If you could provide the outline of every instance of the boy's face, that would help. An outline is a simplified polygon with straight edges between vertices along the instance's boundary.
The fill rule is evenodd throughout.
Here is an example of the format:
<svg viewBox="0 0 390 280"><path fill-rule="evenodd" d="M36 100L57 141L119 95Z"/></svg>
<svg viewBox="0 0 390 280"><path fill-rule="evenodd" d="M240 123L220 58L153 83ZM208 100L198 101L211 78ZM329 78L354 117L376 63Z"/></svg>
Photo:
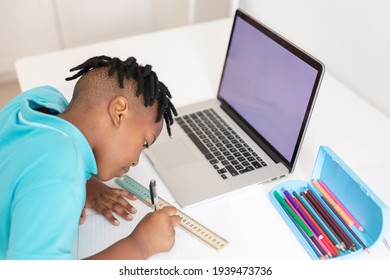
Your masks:
<svg viewBox="0 0 390 280"><path fill-rule="evenodd" d="M98 168L97 178L102 181L106 181L124 174L128 172L130 168L138 164L140 155L143 150L154 143L162 131L163 125L163 120L157 123L155 122L157 114L157 106L147 108L143 107L134 110L128 109L118 117L119 125L113 129L112 134L108 138L101 142L94 152Z"/></svg>

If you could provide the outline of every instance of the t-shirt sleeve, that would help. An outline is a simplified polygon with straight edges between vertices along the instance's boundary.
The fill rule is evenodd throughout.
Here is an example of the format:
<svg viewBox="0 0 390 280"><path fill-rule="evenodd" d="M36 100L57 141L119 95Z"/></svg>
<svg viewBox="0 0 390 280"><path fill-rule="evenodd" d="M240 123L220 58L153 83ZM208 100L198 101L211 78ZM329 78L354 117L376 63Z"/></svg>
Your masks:
<svg viewBox="0 0 390 280"><path fill-rule="evenodd" d="M85 182L80 178L84 176L76 173L84 172L77 155L73 155L67 151L52 151L48 150L49 155L41 155L28 170L23 171L18 185L15 190L11 213L10 237L7 255L7 259L75 259L72 250L77 234L80 216L85 200ZM60 160L66 155L67 159L64 163ZM74 157L71 161L68 157Z"/></svg>

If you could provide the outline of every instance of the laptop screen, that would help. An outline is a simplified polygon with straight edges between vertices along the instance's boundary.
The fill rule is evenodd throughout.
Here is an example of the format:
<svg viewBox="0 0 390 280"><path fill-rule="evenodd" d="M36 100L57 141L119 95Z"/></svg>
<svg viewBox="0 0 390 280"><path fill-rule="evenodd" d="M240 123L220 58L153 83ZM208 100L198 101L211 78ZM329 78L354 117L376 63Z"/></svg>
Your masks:
<svg viewBox="0 0 390 280"><path fill-rule="evenodd" d="M218 97L221 101L231 107L255 134L270 144L276 153L284 158L288 164L292 165L298 151L300 141L303 136L306 125L322 73L322 66L312 58L252 19L241 15L236 17L231 36L219 90ZM240 11L236 12L240 15Z"/></svg>

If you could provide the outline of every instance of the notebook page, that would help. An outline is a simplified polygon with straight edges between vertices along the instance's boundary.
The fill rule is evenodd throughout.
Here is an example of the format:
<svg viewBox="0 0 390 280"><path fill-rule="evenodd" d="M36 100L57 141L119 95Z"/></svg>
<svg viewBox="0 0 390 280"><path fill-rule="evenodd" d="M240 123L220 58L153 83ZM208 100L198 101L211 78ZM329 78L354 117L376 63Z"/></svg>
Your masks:
<svg viewBox="0 0 390 280"><path fill-rule="evenodd" d="M82 259L95 254L103 250L119 240L122 239L130 234L138 223L151 209L146 206L140 201L137 200L130 203L137 209L137 213L133 215L134 219L131 221L126 220L114 213L114 216L119 220L120 224L119 226L112 225L105 217L98 213L91 211L88 212L86 222L79 226L78 241L78 259Z"/></svg>
<svg viewBox="0 0 390 280"><path fill-rule="evenodd" d="M232 259L237 258L237 251L243 248L238 248L240 243L240 230L236 228L232 229L236 223L231 219L227 224L226 217L233 219L232 207L222 201L210 204L183 210L179 208L177 204L172 204L191 217L229 241L229 244L219 252L209 246L184 230L180 227L176 227L176 234L175 243L172 249L168 252L160 253L153 256L149 259L203 259L207 258L212 259ZM101 251L117 241L129 235L138 223L146 214L153 210L138 200L131 202L138 212L134 216L133 221L126 221L120 217L116 216L120 222L120 226L114 226L104 217L97 213L90 211L84 224L79 226L78 243L78 259L82 259L97 253Z"/></svg>

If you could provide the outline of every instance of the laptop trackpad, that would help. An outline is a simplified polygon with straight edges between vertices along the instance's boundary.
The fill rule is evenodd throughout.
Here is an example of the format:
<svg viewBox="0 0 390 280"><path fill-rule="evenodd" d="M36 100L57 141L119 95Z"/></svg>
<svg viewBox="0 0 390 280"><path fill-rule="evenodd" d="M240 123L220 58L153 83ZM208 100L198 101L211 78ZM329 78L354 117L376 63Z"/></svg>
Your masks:
<svg viewBox="0 0 390 280"><path fill-rule="evenodd" d="M186 145L180 139L176 139L160 144L159 148L154 150L156 156L161 163L164 168L169 169L186 164L190 163L196 160L195 156L192 153Z"/></svg>

